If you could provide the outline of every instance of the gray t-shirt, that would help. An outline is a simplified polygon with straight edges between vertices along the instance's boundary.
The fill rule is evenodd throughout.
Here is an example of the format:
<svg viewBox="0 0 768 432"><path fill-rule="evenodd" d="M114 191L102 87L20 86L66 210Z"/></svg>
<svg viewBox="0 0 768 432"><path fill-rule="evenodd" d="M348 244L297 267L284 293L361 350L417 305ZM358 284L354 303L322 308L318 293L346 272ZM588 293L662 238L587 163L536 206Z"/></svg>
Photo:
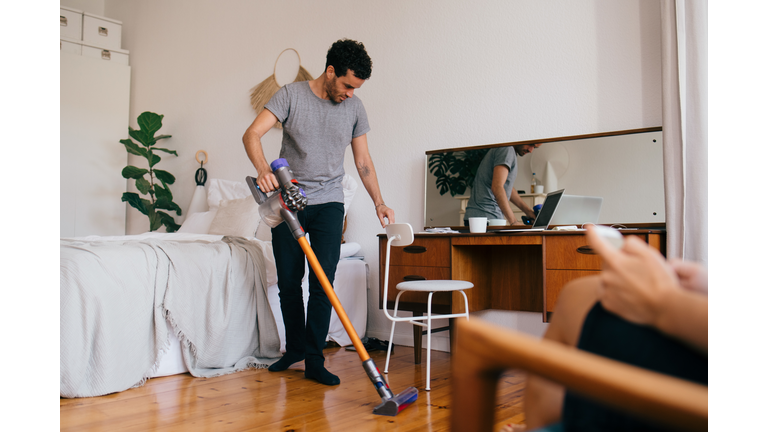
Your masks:
<svg viewBox="0 0 768 432"><path fill-rule="evenodd" d="M338 104L318 97L311 90L307 81L285 84L264 107L276 116L283 126L283 136L280 157L287 160L295 177L305 192L311 205L333 202L344 202L342 182L344 171L344 154L352 139L365 134L370 130L366 113L361 100L357 97L349 98Z"/></svg>
<svg viewBox="0 0 768 432"><path fill-rule="evenodd" d="M477 173L472 188L471 195L466 208L465 219L472 217L486 217L490 219L504 219L505 217L502 212L492 191L492 181L494 168L499 165L505 165L509 170L507 178L504 184L504 188L507 198L511 194L518 170L517 161L517 157L514 147L509 146L507 147L499 147L490 149L483 159L478 167Z"/></svg>

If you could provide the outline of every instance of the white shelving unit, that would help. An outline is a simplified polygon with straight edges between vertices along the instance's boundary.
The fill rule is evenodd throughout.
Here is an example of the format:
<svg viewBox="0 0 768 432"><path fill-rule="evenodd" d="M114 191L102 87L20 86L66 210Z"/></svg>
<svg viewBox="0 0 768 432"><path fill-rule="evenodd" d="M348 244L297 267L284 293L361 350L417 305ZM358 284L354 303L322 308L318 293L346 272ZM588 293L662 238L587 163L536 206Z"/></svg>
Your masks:
<svg viewBox="0 0 768 432"><path fill-rule="evenodd" d="M126 148L118 141L128 137L130 92L130 68L127 58L127 51L104 47L94 47L82 41L83 12L62 7L62 23L60 65L60 237L69 237L95 235L125 235L126 204L121 201L121 194L127 190L127 182L120 173L128 160ZM115 21L111 20L112 27L108 32L119 35L120 30L115 30ZM85 51L90 47L98 51L91 57ZM103 58L101 53L105 50L110 53L110 58ZM118 56L125 54L122 62Z"/></svg>

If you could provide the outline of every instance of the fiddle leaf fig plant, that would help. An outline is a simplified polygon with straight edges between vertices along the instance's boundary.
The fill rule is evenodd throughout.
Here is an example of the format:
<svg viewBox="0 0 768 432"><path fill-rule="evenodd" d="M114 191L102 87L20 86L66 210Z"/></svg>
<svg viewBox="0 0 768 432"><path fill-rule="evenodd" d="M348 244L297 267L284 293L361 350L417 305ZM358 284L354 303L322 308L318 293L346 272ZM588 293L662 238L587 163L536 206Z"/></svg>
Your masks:
<svg viewBox="0 0 768 432"><path fill-rule="evenodd" d="M162 120L164 116L151 112L143 112L137 119L139 129L135 130L129 126L129 138L120 140L129 154L143 157L147 160L148 168L141 168L129 165L122 170L122 176L127 179L134 179L136 187L141 194L149 197L143 199L138 193L126 192L122 194L122 201L127 203L149 218L150 226L150 231L155 231L164 225L167 232L175 232L180 228L171 215L161 210L175 211L179 217L182 213L181 208L175 203L169 186L175 182L175 177L169 172L154 168L162 159L156 152L162 152L178 156L176 151L154 146L159 140L171 138L171 135L154 135L162 126ZM135 143L131 138L135 139L139 144Z"/></svg>
<svg viewBox="0 0 768 432"><path fill-rule="evenodd" d="M479 149L454 152L436 153L431 155L428 162L429 170L436 177L435 184L441 195L450 192L451 196L461 195L465 193L466 189L472 185L480 163L489 149Z"/></svg>

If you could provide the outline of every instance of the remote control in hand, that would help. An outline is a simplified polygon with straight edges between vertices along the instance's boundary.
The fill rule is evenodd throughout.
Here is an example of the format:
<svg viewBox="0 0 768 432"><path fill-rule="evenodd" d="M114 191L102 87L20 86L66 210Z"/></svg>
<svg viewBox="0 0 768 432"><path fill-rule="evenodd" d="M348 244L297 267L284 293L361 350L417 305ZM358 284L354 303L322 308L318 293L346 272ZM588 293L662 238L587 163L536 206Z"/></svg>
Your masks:
<svg viewBox="0 0 768 432"><path fill-rule="evenodd" d="M624 240L622 234L616 229L611 227L599 225L595 225L596 233L604 240L616 248L621 249Z"/></svg>

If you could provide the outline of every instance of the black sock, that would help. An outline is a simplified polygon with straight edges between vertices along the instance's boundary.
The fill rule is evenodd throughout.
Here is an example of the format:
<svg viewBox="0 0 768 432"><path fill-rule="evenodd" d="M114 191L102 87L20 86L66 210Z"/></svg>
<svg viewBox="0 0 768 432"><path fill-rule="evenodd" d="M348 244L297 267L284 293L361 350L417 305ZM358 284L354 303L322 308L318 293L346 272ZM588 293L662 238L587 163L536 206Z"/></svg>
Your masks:
<svg viewBox="0 0 768 432"><path fill-rule="evenodd" d="M331 386L340 384L340 379L335 375L331 373L321 364L305 364L305 377L316 380L322 384Z"/></svg>
<svg viewBox="0 0 768 432"><path fill-rule="evenodd" d="M281 359L269 366L268 370L272 372L276 372L283 371L289 368L293 364L298 362L304 360L304 356L300 354L297 354L286 352Z"/></svg>

